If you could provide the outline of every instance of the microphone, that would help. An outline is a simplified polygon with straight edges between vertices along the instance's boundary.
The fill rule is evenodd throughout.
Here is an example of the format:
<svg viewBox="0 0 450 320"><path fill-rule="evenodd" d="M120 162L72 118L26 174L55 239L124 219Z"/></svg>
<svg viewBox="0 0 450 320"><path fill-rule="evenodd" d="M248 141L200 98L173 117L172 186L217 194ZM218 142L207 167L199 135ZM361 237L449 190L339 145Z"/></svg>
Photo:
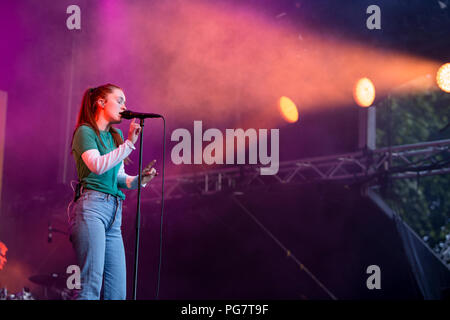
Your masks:
<svg viewBox="0 0 450 320"><path fill-rule="evenodd" d="M122 118L129 119L137 118L141 119L150 118L162 118L162 115L151 113L145 113L135 112L128 110L125 111L120 113L120 116L121 114Z"/></svg>

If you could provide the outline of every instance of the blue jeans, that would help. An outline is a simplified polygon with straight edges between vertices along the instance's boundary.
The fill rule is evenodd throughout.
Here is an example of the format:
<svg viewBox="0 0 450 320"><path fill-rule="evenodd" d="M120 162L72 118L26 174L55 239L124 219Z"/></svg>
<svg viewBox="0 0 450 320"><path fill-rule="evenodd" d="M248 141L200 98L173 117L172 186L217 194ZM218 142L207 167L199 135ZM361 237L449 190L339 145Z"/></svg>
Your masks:
<svg viewBox="0 0 450 320"><path fill-rule="evenodd" d="M125 255L121 229L122 207L122 199L101 192L85 189L80 198L76 201L69 217L70 229L70 236L81 273L80 277L81 287L77 299L82 300L99 300L103 281L103 296L105 300L124 300L126 296L126 270Z"/></svg>

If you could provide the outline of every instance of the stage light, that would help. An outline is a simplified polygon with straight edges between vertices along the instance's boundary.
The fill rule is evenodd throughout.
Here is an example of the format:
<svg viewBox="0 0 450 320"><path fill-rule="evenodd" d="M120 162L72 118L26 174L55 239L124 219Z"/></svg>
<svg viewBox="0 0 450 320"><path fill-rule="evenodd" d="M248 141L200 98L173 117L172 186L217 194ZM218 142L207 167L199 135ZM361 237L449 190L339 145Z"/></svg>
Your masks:
<svg viewBox="0 0 450 320"><path fill-rule="evenodd" d="M292 100L285 96L282 96L279 100L279 108L282 115L285 120L290 123L293 123L297 121L299 117L298 110L295 104Z"/></svg>
<svg viewBox="0 0 450 320"><path fill-rule="evenodd" d="M444 91L450 93L450 63L445 63L447 64L442 65L439 69L436 76L436 80L439 87L440 88Z"/></svg>
<svg viewBox="0 0 450 320"><path fill-rule="evenodd" d="M362 107L367 107L371 106L375 98L375 88L371 80L367 78L362 78L360 79L359 79L355 86L354 91L354 98L357 104Z"/></svg>

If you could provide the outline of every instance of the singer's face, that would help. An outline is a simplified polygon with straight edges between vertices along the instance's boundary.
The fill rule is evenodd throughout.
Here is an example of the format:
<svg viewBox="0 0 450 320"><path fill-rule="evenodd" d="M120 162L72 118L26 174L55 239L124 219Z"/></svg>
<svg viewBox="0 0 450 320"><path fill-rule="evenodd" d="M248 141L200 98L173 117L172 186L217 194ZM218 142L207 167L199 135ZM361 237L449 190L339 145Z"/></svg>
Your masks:
<svg viewBox="0 0 450 320"><path fill-rule="evenodd" d="M105 117L111 124L116 124L121 122L121 117L120 113L126 110L125 102L126 100L125 96L122 90L118 89L113 89L113 92L108 95L106 100L105 105L104 111Z"/></svg>

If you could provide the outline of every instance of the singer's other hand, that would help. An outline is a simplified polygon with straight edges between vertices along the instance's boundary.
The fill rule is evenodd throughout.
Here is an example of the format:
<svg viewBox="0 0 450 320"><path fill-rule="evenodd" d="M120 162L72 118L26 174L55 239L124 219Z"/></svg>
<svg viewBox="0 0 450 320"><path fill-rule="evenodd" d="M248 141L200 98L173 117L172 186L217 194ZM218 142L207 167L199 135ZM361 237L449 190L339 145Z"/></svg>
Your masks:
<svg viewBox="0 0 450 320"><path fill-rule="evenodd" d="M129 131L128 136L128 140L129 140L134 144L135 144L138 138L141 131L141 128L139 124L134 121L137 119L133 119L130 123Z"/></svg>
<svg viewBox="0 0 450 320"><path fill-rule="evenodd" d="M158 175L158 174L155 168L153 168L153 166L156 162L156 160L154 160L148 164L142 171L141 184L145 184L151 181L154 177Z"/></svg>

